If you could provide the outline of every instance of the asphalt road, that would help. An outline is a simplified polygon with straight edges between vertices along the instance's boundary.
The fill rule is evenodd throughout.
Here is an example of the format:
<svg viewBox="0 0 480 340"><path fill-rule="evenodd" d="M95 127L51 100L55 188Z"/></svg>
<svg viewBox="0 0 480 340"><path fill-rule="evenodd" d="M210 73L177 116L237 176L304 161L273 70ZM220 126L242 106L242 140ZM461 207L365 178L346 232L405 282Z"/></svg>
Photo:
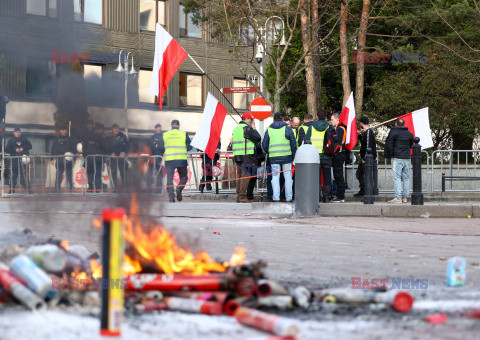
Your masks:
<svg viewBox="0 0 480 340"><path fill-rule="evenodd" d="M410 291L419 300L480 300L480 219L439 219L349 218L321 218L274 219L268 216L256 217L237 212L210 211L206 214L189 211L176 211L175 216L151 218L175 233L181 244L187 245L193 250L206 249L214 259L228 260L235 247L240 246L247 249L247 260L265 260L268 265L266 272L268 277L292 286L299 285L309 285L315 289L330 287L350 287L352 276L367 279L399 277L403 279L428 279L428 289ZM73 214L63 211L48 213L23 211L0 213L0 234L27 227L41 238L53 237L69 240L71 244L83 244L91 251L99 251L101 230L92 226L92 220L97 215L97 211ZM427 337L467 338L479 331L479 324L458 326L459 324L435 326L427 324L415 317L410 316L406 319L396 316L391 320L373 318L376 322L385 323L385 334L376 327L363 331L347 330L363 338L381 338L388 333L392 336L401 330L406 338L416 338L418 329ZM463 256L467 261L467 278L465 287L445 287L446 260L454 256ZM317 313L295 316L305 319L323 320L325 315ZM344 315L346 321L352 321L352 316Z"/></svg>

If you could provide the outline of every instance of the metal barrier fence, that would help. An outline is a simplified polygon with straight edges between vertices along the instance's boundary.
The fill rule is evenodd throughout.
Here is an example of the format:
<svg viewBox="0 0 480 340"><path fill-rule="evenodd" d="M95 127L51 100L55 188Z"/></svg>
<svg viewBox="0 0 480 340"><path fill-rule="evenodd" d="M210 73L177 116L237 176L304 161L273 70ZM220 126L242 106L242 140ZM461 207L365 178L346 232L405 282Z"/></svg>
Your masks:
<svg viewBox="0 0 480 340"><path fill-rule="evenodd" d="M28 156L8 156L4 157L1 176L3 197L43 194L106 195L117 192L127 192L134 188L145 192L156 193L164 192L167 181L163 158L159 156L139 155L129 155L125 157L98 155L91 155L84 157L70 156L30 155ZM423 192L430 193L442 191L442 173L449 177L461 177L463 181L449 181L443 189L448 192L480 192L480 183L476 180L469 180L480 176L480 168L477 164L480 157L480 150L437 150L430 154L423 150L422 177ZM232 152L222 152L218 163L214 165L204 153L188 153L188 180L183 193L189 194L201 192L226 193L236 193L237 168L234 163ZM382 157L383 151L378 151L377 163L378 171L378 187L380 193L394 193L391 164ZM359 190L355 174L358 166L358 162L344 167L344 173L348 187L347 192L355 192ZM264 162L257 170L256 192L264 194L266 190L267 174L268 170ZM174 185L179 183L179 174L174 174ZM354 154L359 158L359 150L353 150ZM204 182L215 181L211 186Z"/></svg>

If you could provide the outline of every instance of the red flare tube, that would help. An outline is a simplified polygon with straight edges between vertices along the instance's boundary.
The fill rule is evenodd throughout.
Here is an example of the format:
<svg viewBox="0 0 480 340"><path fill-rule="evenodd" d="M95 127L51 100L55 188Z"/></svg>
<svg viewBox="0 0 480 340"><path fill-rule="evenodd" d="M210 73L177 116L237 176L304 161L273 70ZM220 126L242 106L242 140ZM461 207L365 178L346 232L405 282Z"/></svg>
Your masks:
<svg viewBox="0 0 480 340"><path fill-rule="evenodd" d="M176 310L186 312L197 313L211 315L220 315L222 312L222 305L217 302L205 301L185 298L175 297L169 297L164 299L164 301L170 310Z"/></svg>
<svg viewBox="0 0 480 340"><path fill-rule="evenodd" d="M145 291L149 290L170 291L222 291L226 290L227 286L225 277L220 275L201 275L197 276L189 275L177 275L155 274L135 274L127 277L127 284L126 289L132 291Z"/></svg>

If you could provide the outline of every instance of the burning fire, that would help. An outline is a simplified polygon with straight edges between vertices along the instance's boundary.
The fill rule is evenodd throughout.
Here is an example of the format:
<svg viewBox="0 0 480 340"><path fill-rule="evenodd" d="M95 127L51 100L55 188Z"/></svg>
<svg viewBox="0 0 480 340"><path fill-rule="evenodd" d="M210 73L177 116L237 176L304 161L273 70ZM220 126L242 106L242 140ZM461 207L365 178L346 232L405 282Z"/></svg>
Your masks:
<svg viewBox="0 0 480 340"><path fill-rule="evenodd" d="M231 266L235 266L245 264L246 254L246 249L242 247L236 247L235 250L230 259L229 265Z"/></svg>
<svg viewBox="0 0 480 340"><path fill-rule="evenodd" d="M67 252L69 249L69 241L67 240L65 240L60 243L60 247L64 248Z"/></svg>
<svg viewBox="0 0 480 340"><path fill-rule="evenodd" d="M129 216L125 221L125 228L123 232L125 239L132 247L138 255L134 258L126 254L124 256L124 262L122 268L123 275L131 275L142 271L142 263L155 264L160 271L166 274L173 274L178 273L194 275L199 275L211 272L225 272L227 267L240 265L245 263L246 254L246 249L241 247L236 247L234 252L231 257L230 262L219 263L213 260L206 251L201 251L194 254L190 251L179 246L176 242L175 236L163 227L159 226L148 227L149 231L142 225L138 216L138 206L135 195L133 198ZM91 265L92 277L96 279L101 278L102 272L102 266L95 259L91 259ZM101 219L96 218L93 223L96 228L101 226Z"/></svg>
<svg viewBox="0 0 480 340"><path fill-rule="evenodd" d="M91 259L90 264L92 273L92 277L95 279L98 279L102 277L102 265L98 263L96 259Z"/></svg>

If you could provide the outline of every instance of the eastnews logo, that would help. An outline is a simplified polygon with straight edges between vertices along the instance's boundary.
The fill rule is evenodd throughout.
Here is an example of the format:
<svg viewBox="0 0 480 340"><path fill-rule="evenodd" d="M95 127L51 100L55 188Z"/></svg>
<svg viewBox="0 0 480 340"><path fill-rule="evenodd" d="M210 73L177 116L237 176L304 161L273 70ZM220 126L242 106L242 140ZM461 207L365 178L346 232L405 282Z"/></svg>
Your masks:
<svg viewBox="0 0 480 340"><path fill-rule="evenodd" d="M365 52L353 51L352 54L352 63L388 63L389 58L391 58L390 62L393 64L397 64L401 63L405 64L412 63L428 63L428 53L411 53L398 51L394 51L390 53L384 52L377 52L369 53Z"/></svg>
<svg viewBox="0 0 480 340"><path fill-rule="evenodd" d="M71 53L71 54L59 51L51 51L52 57L51 62L54 63L71 63L71 64L79 62L79 63L84 64L88 62L105 64L118 62L119 58L118 53L89 52L85 52L79 53L75 52ZM125 58L123 54L120 61L124 62Z"/></svg>
<svg viewBox="0 0 480 340"><path fill-rule="evenodd" d="M401 289L405 290L422 289L428 289L428 278L414 279L405 279L400 277L384 278L376 278L370 279L358 277L351 277L352 283L351 289Z"/></svg>

